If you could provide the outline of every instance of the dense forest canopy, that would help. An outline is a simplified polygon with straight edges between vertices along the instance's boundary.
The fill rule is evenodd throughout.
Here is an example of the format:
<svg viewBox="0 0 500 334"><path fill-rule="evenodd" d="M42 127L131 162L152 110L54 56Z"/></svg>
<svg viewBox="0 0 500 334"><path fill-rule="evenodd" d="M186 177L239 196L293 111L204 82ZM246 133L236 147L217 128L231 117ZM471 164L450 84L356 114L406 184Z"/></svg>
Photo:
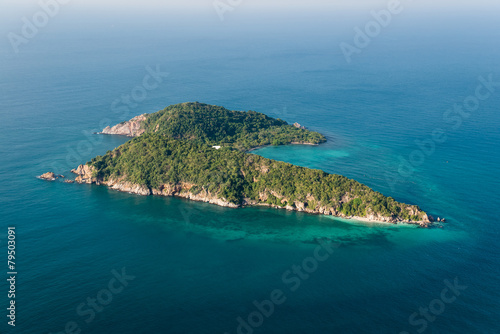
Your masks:
<svg viewBox="0 0 500 334"><path fill-rule="evenodd" d="M282 120L272 118L264 114L253 111L232 111L222 107L194 102L196 103L184 103L170 106L158 112L148 115L143 125L147 133L156 133L163 134L176 139L186 139L213 145L230 146L244 151L256 147L266 145L281 145L293 143L303 143L318 144L326 141L325 137L319 133L295 127Z"/></svg>

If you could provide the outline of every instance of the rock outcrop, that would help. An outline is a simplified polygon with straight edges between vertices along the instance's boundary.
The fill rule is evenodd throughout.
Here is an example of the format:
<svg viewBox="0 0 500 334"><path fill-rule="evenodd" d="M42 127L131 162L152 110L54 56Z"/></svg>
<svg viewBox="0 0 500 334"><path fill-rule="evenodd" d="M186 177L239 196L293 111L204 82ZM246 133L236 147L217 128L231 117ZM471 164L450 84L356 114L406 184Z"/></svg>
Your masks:
<svg viewBox="0 0 500 334"><path fill-rule="evenodd" d="M304 129L305 131L306 127L299 124L299 123L296 122L292 125L295 127L300 129Z"/></svg>
<svg viewBox="0 0 500 334"><path fill-rule="evenodd" d="M57 179L58 177L55 173L51 172L47 172L39 176L40 179L49 181L53 181Z"/></svg>
<svg viewBox="0 0 500 334"><path fill-rule="evenodd" d="M37 177L40 179L50 181L54 181L59 178L63 179L67 178L63 175L59 175L52 172L48 172ZM72 180L64 180L65 183L74 183L74 181Z"/></svg>
<svg viewBox="0 0 500 334"><path fill-rule="evenodd" d="M139 136L145 132L145 130L143 127L143 122L147 119L147 114L143 114L133 118L129 121L123 122L112 127L108 126L100 133L104 134L117 135L122 135L130 137L135 137Z"/></svg>
<svg viewBox="0 0 500 334"><path fill-rule="evenodd" d="M84 164L86 165L81 165L74 169L70 171L78 175L75 180L75 182L80 183L86 183L91 184L93 183L100 184L100 183L94 175L93 176L95 170L93 166L88 165Z"/></svg>
<svg viewBox="0 0 500 334"><path fill-rule="evenodd" d="M107 186L112 189L118 191L132 193L140 195L147 196L152 194L151 190L147 187L142 185L134 184L130 182L121 180L113 179L112 179L108 181L101 181L100 183ZM98 183L97 181L96 184Z"/></svg>

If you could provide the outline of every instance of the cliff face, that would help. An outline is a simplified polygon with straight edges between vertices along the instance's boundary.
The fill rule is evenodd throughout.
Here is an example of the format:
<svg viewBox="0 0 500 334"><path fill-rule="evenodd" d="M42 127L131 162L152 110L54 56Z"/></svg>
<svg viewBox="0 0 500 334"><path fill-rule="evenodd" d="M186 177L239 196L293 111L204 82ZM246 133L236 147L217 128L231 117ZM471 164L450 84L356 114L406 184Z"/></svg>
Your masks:
<svg viewBox="0 0 500 334"><path fill-rule="evenodd" d="M75 180L75 182L80 183L87 183L91 184L93 183L100 184L100 182L98 182L97 178L93 177L94 167L87 165L81 165L74 169L70 171L78 175Z"/></svg>
<svg viewBox="0 0 500 334"><path fill-rule="evenodd" d="M348 216L330 207L317 206L313 208L307 207L307 203L298 201L294 202L292 207L291 205L284 206L274 205L266 203L267 194L261 193L258 201L249 199L245 199L242 205L238 205L221 198L216 194L211 193L204 189L195 194L191 190L195 184L182 182L177 184L165 184L156 189L126 181L124 177L119 179L113 178L106 180L99 179L93 176L95 169L93 166L85 165L80 165L77 169L71 170L78 175L74 182L101 185L105 185L114 190L146 196L152 195L181 197L187 199L215 204L221 206L235 208L246 206L266 206L281 209L317 214L330 215L343 218L367 221L395 223L404 223L417 224L423 227L427 227L431 223L428 216L424 215L422 221L413 221L405 220L395 217L387 217L369 211L365 217L352 216ZM411 207L407 207L414 215L418 214L418 209ZM271 191L270 193L275 196L280 195ZM283 197L283 204L288 201Z"/></svg>
<svg viewBox="0 0 500 334"><path fill-rule="evenodd" d="M102 132L102 134L118 135L122 135L130 137L135 137L139 136L145 132L145 129L143 129L143 122L147 119L147 114L143 114L135 117L128 121L119 124L112 127L106 127Z"/></svg>
<svg viewBox="0 0 500 334"><path fill-rule="evenodd" d="M196 194L192 193L190 190L193 186L193 184L186 183L172 184L164 184L159 189L149 188L143 185L135 184L125 180L125 178L118 179L114 178L107 180L99 179L93 176L95 169L93 166L85 165L81 165L77 168L72 170L72 172L78 175L74 181L81 184L88 184L105 185L114 190L146 196L150 195L171 196L180 197L196 201L200 201L227 207L237 208L239 206L224 199L220 198L216 195L204 190Z"/></svg>

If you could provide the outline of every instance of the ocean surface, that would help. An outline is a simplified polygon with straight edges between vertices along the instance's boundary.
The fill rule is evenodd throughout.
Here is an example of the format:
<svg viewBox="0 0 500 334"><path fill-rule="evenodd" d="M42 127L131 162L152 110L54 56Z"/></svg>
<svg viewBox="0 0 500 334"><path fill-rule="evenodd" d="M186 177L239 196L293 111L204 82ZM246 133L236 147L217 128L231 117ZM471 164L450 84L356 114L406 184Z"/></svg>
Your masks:
<svg viewBox="0 0 500 334"><path fill-rule="evenodd" d="M248 20L240 25L234 18L220 23L216 15L205 22L195 18L177 25L154 18L130 22L116 14L100 14L99 19L80 28L83 21L68 9L15 54L5 37L0 45L0 252L6 259L8 226L16 226L16 328L11 328L2 312L1 333L95 333L112 334L161 333L273 333L500 333L499 244L500 87L480 90L490 95L462 115L454 112L454 105L475 94L481 78L500 81L499 25L494 16L474 17L468 21L452 14L444 21L433 16L426 18L433 29L419 27L415 17L399 18L347 64L338 43L352 41L354 24L365 24L367 16L350 23L330 23L326 14L319 19L305 15L290 21L283 13L276 22L266 18L252 26ZM103 127L185 101L197 101L239 110L255 110L326 134L328 142L319 146L287 146L262 148L251 153L350 177L398 200L417 205L435 217L446 217L443 228L423 229L407 226L356 222L267 208L232 209L174 198L146 197L112 191L103 187L42 181L35 177L50 170L71 177L69 170L126 142L129 138L94 135ZM326 260L311 262L319 243L333 245ZM154 89L144 90L144 77L154 71L160 71ZM3 278L0 307L6 315L8 285ZM282 292L279 305L261 304L278 290ZM20 29L21 21L15 19L1 31ZM308 266L307 274L292 271L300 265ZM267 305L263 313L255 304Z"/></svg>

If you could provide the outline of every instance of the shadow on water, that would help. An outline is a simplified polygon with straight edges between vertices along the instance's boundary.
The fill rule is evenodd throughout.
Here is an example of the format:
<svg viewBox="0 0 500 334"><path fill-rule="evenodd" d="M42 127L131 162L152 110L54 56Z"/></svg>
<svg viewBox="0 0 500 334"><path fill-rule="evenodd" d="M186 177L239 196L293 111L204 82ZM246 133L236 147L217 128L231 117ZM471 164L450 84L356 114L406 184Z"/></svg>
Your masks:
<svg viewBox="0 0 500 334"><path fill-rule="evenodd" d="M410 226L375 223L368 223L339 219L330 216L314 215L265 207L252 207L233 209L201 202L196 202L180 198L148 196L142 196L114 191L101 186L73 185L94 200L108 205L103 213L105 219L116 220L142 228L159 229L165 233L181 233L188 237L197 237L208 238L230 243L236 243L260 241L298 245L317 244L317 240L324 239L339 242L348 247L377 248L387 249L408 244L408 239L415 243L447 236L442 230L436 237L435 230L427 231Z"/></svg>

